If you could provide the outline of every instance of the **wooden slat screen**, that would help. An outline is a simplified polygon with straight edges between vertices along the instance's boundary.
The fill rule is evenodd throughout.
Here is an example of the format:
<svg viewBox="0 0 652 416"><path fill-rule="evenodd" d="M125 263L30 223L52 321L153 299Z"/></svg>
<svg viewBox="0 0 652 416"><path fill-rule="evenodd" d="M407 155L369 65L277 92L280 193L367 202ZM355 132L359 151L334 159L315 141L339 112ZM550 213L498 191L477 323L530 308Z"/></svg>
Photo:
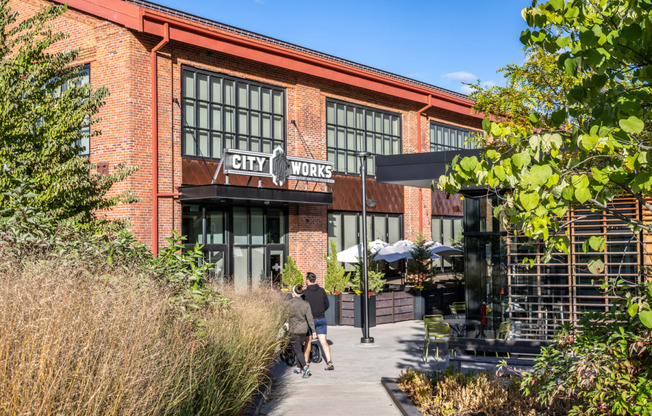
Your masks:
<svg viewBox="0 0 652 416"><path fill-rule="evenodd" d="M556 252L550 262L542 263L543 244L534 242L526 237L511 235L507 237L509 318L515 322L514 326L520 338L533 339L550 339L563 323L576 320L586 311L606 311L611 298L600 291L601 279L621 279L633 284L640 280L642 266L650 264L650 255L644 256L644 245L652 245L648 235L641 243L639 235L635 235L623 220L589 209L575 209L568 216L567 220L574 220L569 229L571 244L570 255ZM637 201L633 198L618 198L610 206L629 218L640 219L642 214ZM593 235L604 236L606 241L606 250L599 254L587 254L582 251L582 243ZM599 255L606 265L602 276L593 275L587 268L588 261ZM528 267L522 263L525 258L534 259L534 267ZM652 213L642 218L652 221Z"/></svg>

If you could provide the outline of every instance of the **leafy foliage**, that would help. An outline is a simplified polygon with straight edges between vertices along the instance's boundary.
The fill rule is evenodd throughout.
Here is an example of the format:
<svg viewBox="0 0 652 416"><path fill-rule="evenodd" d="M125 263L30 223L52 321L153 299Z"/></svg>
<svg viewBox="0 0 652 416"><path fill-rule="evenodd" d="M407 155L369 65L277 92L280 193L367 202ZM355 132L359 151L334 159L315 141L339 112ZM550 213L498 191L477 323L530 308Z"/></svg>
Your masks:
<svg viewBox="0 0 652 416"><path fill-rule="evenodd" d="M414 243L415 245L411 252L412 259L408 262L407 269L408 274L407 279L409 282L417 284L419 286L423 286L424 282L428 282L437 275L433 262L425 236L419 232Z"/></svg>
<svg viewBox="0 0 652 416"><path fill-rule="evenodd" d="M536 363L534 371L524 379L522 386L525 393L535 395L545 404L560 398L572 399L573 405L570 413L580 415L652 415L652 405L652 330L641 321L651 318L650 306L652 302L652 283L646 286L618 290L614 304L607 313L587 313L577 324L565 327L555 344L543 350ZM642 296L632 296L637 290Z"/></svg>
<svg viewBox="0 0 652 416"><path fill-rule="evenodd" d="M31 206L57 219L76 218L78 222L89 223L95 218L94 210L109 208L121 202L134 201L129 193L107 196L108 191L115 183L125 179L135 169L117 166L110 175L101 175L93 172L94 167L87 158L78 156L81 148L77 143L83 136L82 127L91 128L99 120L96 116L108 92L104 87L91 92L90 85L80 85L80 67L73 65L79 51L50 52L50 46L68 37L60 32L54 32L51 26L52 21L66 10L66 6L51 5L43 8L32 17L18 22L18 14L8 7L8 0L0 0L0 167L0 207L6 207L9 202L7 192L20 186L26 187L34 196ZM89 134L94 138L101 133L96 130Z"/></svg>
<svg viewBox="0 0 652 416"><path fill-rule="evenodd" d="M284 266L282 274L282 282L287 288L292 289L295 285L300 284L304 284L304 280L303 276L301 272L297 266L295 261L288 255L287 261Z"/></svg>
<svg viewBox="0 0 652 416"><path fill-rule="evenodd" d="M324 288L329 293L336 294L344 292L349 281L349 277L345 270L337 260L337 249L334 241L330 241L330 253L324 255L327 267L326 275L324 279Z"/></svg>
<svg viewBox="0 0 652 416"><path fill-rule="evenodd" d="M375 293L381 292L386 281L384 278L385 274L379 271L378 264L375 258L377 253L372 253L367 245L368 275L368 290ZM355 271L351 280L351 288L357 292L364 292L364 277L363 279L364 271L362 258L358 263L355 263Z"/></svg>
<svg viewBox="0 0 652 416"><path fill-rule="evenodd" d="M491 137L479 158L469 157L454 161L451 174L439 178L439 188L454 194L467 185L480 185L486 187L499 198L493 214L515 232L546 243L547 252L543 259L548 262L554 249L568 253L570 242L567 228L570 223L566 216L570 209L584 206L604 212L625 222L635 232L652 232L652 226L640 220L622 215L611 203L618 195L633 195L644 209L652 212L652 152L650 132L652 92L652 22L649 18L652 2L632 0L553 0L534 4L522 13L530 28L520 36L529 51L527 64L507 67L508 86L484 91L478 87L472 96L479 104L478 110L490 115L483 122L484 131ZM604 250L604 241L594 236L583 249ZM604 271L603 261L597 257L587 266L595 274Z"/></svg>

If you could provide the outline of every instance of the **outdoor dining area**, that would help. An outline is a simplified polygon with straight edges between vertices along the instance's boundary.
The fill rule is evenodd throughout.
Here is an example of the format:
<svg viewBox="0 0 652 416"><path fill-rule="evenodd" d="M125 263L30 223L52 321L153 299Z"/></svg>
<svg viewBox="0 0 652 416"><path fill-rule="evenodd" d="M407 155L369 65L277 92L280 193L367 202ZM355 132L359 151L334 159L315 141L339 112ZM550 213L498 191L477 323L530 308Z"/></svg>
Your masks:
<svg viewBox="0 0 652 416"><path fill-rule="evenodd" d="M368 263L371 270L371 281L382 275L381 284L371 285L377 288L369 295L370 326L415 319L422 319L423 315L440 312L454 302L462 302L464 298L461 272L454 277L450 267L444 270L443 264L450 264L455 261L461 264L462 249L435 242L418 239L416 241L402 240L389 244L379 240L370 241L367 246ZM337 325L348 325L361 326L361 293L342 293L335 301L338 306L330 321ZM362 244L357 244L337 253L337 261L346 265L349 270L361 267L361 260L364 254Z"/></svg>

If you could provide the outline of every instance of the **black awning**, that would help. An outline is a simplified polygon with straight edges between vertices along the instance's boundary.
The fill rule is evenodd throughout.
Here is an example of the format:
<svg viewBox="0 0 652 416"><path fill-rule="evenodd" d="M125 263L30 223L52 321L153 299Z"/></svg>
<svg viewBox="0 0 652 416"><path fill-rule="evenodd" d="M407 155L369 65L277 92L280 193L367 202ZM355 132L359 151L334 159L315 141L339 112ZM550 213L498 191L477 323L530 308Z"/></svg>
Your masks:
<svg viewBox="0 0 652 416"><path fill-rule="evenodd" d="M221 200L230 201L238 200L243 201L261 202L294 203L328 205L332 205L332 193L328 192L314 192L280 189L251 187L219 184L210 184L212 185L182 186L179 189L182 195L178 199L183 202L217 202Z"/></svg>
<svg viewBox="0 0 652 416"><path fill-rule="evenodd" d="M433 180L437 181L440 176L447 173L446 168L451 164L454 157L458 155L461 157L480 156L480 149L463 149L459 150L425 153L405 154L385 156L375 155L375 166L376 182L393 184L425 188L430 188ZM465 188L460 192L463 194L485 194L487 189L473 186Z"/></svg>
<svg viewBox="0 0 652 416"><path fill-rule="evenodd" d="M375 155L376 172L376 181L378 182L426 188L430 188L431 184L433 180L438 180L440 176L446 174L446 166L449 166L456 155L461 157L476 156L480 155L480 149L466 149L462 150L425 153L405 154L387 156Z"/></svg>

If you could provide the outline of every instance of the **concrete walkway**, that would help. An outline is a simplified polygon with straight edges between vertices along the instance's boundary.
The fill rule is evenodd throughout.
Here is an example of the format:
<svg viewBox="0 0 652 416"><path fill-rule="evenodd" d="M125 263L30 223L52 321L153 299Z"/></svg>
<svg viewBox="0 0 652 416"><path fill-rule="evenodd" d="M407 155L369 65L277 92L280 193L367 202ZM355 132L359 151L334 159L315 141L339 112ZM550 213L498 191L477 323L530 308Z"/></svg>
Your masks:
<svg viewBox="0 0 652 416"><path fill-rule="evenodd" d="M381 377L398 377L402 370L409 367L421 371L431 371L445 368L447 364L443 361L436 362L434 358L435 345L431 344L431 355L427 364L423 362L421 355L424 333L423 322L415 320L391 324L386 324L371 328L370 334L375 340L374 346L360 346L360 340L362 333L361 329L345 326L328 327L328 338L331 343L335 371L324 371L325 361L311 364L312 376L308 379L303 379L282 362L276 364L273 371L275 380L268 399L261 409L260 415L276 416L335 415L341 416L352 415L396 416L400 415L381 383Z"/></svg>

